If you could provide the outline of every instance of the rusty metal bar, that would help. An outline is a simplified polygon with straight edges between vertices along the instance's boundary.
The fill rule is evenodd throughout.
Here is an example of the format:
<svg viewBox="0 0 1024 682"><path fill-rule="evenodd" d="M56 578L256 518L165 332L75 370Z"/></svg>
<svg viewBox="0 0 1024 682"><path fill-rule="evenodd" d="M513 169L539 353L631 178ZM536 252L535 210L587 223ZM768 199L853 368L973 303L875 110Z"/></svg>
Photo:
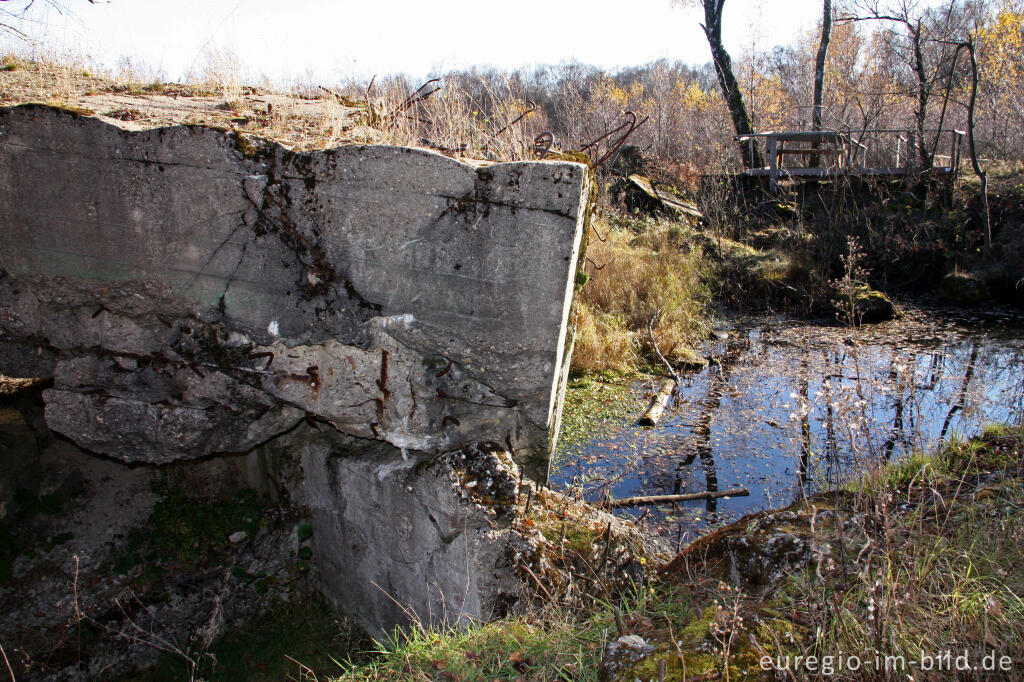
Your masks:
<svg viewBox="0 0 1024 682"><path fill-rule="evenodd" d="M440 82L442 78L435 78L427 81L411 94L399 105L392 111L382 117L382 121L388 122L388 125L392 125L396 121L399 114L407 110L415 104L424 101L434 94L442 89L441 86L436 86L432 89L428 90L426 89L433 84Z"/></svg>
<svg viewBox="0 0 1024 682"><path fill-rule="evenodd" d="M535 103L532 101L528 101L529 108L493 135L495 138L501 135L527 116L535 112L537 108Z"/></svg>
<svg viewBox="0 0 1024 682"><path fill-rule="evenodd" d="M625 112L633 118L629 127L615 143L611 144L605 154L595 161L590 164L591 169L597 168L616 153L618 152L625 142L632 134L637 129L649 120L649 116L646 116L638 122L636 120L636 115L631 112Z"/></svg>
<svg viewBox="0 0 1024 682"><path fill-rule="evenodd" d="M636 115L632 112L628 111L624 114L627 118L631 118L617 127L607 132L586 145L581 147L579 151L585 151L592 147L594 147L603 140L612 135L629 126L636 126Z"/></svg>
<svg viewBox="0 0 1024 682"><path fill-rule="evenodd" d="M553 145L554 140L553 133L546 131L537 135L534 139L534 152L540 160L543 160Z"/></svg>

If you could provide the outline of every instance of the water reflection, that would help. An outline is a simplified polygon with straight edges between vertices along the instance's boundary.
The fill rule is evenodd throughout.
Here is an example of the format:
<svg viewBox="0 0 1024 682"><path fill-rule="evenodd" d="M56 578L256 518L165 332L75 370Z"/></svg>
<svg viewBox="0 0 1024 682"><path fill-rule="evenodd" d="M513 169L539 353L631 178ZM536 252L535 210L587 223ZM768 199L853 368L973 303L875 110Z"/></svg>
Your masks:
<svg viewBox="0 0 1024 682"><path fill-rule="evenodd" d="M555 485L577 480L588 499L720 490L743 485L752 491L749 497L693 502L643 511L644 521L681 544L693 538L701 528L734 519L750 511L789 504L799 493L837 485L872 461L896 459L915 449L929 449L949 437L973 435L989 422L1019 423L1024 417L1024 326L1013 316L990 319L954 319L914 310L905 321L858 331L775 319L739 325L727 339L705 350L715 359L705 371L685 377L673 407L656 429L642 430L633 423L619 424L573 451L561 453L564 463L552 477Z"/></svg>

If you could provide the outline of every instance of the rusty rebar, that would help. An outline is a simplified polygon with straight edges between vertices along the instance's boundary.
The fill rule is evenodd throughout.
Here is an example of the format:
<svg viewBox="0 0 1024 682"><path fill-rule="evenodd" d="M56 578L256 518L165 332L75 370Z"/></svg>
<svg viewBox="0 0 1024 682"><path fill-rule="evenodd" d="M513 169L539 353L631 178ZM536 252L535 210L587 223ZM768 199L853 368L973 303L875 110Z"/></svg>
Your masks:
<svg viewBox="0 0 1024 682"><path fill-rule="evenodd" d="M442 89L441 86L436 86L432 89L426 89L433 84L438 83L443 79L439 77L427 81L411 94L400 104L392 111L382 117L382 121L388 122L388 126L392 124L396 121L399 114L407 110L415 104L424 101L434 94Z"/></svg>
<svg viewBox="0 0 1024 682"><path fill-rule="evenodd" d="M517 123L530 114L534 113L537 109L536 104L532 101L528 101L529 108L522 113L493 135L496 138L504 133Z"/></svg>
<svg viewBox="0 0 1024 682"><path fill-rule="evenodd" d="M585 151L592 147L594 147L607 138L625 128L629 126L635 126L637 118L633 112L628 111L624 114L629 119L615 128L607 132L580 148L580 151Z"/></svg>
<svg viewBox="0 0 1024 682"><path fill-rule="evenodd" d="M549 131L544 131L536 136L534 139L534 152L538 159L543 160L553 145L554 139L553 134Z"/></svg>
<svg viewBox="0 0 1024 682"><path fill-rule="evenodd" d="M274 360L275 354L269 351L259 352L250 353L248 357L251 360L257 360L263 358L267 359L266 366L265 364L264 369L269 369Z"/></svg>
<svg viewBox="0 0 1024 682"><path fill-rule="evenodd" d="M599 137L590 143L582 147L580 151L585 151L591 148L596 148L600 142L625 129L625 132L613 143L609 145L607 151L598 159L590 163L590 168L593 169L598 167L610 158L621 148L634 131L649 120L649 115L638 121L636 114L630 111L626 111L625 114L627 120L619 126Z"/></svg>

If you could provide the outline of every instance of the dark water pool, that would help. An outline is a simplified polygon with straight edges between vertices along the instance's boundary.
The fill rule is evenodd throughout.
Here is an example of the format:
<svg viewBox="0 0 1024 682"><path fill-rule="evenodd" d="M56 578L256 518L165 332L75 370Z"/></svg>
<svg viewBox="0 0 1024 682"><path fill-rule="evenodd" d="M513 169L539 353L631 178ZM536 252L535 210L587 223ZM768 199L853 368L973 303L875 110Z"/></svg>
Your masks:
<svg viewBox="0 0 1024 682"><path fill-rule="evenodd" d="M1008 310L968 316L914 308L900 321L856 329L777 318L737 319L724 328L728 336L702 349L715 360L705 371L685 376L673 405L656 428L645 429L635 425L652 385L636 385L637 413L630 419L607 425L588 440L557 453L561 464L551 477L555 487L579 486L587 499L722 490L742 485L750 490L750 496L623 510L677 543L688 542L706 528L724 523L755 510L787 505L804 490L813 491L841 483L873 460L898 458L913 450L931 449L945 439L975 435L987 423L1020 423L1024 418L1024 318Z"/></svg>

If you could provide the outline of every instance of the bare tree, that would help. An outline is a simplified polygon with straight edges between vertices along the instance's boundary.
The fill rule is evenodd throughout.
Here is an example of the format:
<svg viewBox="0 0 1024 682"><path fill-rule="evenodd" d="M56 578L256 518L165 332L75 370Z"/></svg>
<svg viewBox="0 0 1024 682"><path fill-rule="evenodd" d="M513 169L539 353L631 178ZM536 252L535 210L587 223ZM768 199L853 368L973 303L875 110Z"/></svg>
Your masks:
<svg viewBox="0 0 1024 682"><path fill-rule="evenodd" d="M823 105L825 69L831 34L832 18L832 0L823 0L822 24L818 49L815 60L813 97L812 102L812 130L817 131L822 130L823 122ZM809 159L811 167L817 167L820 163L820 158L817 154ZM816 140L812 146L816 149L820 146Z"/></svg>
<svg viewBox="0 0 1024 682"><path fill-rule="evenodd" d="M28 19L26 15L31 8L36 4L36 0L0 0L0 34L6 33L21 38L29 37L21 28ZM52 8L62 14L71 14L69 8L60 0L41 0L41 4ZM93 5L100 0L87 0Z"/></svg>
<svg viewBox="0 0 1024 682"><path fill-rule="evenodd" d="M718 80L737 135L742 136L749 135L754 132L739 84L733 71L731 58L722 41L722 17L725 0L700 0L704 10L705 21L701 26L709 43ZM748 168L764 167L764 161L753 138L748 138L741 145L744 166Z"/></svg>
<svg viewBox="0 0 1024 682"><path fill-rule="evenodd" d="M967 107L968 117L968 144L973 170L981 182L981 194L983 205L983 214L986 242L986 250L991 251L992 243L991 220L989 202L987 194L988 184L988 177L986 172L982 170L978 160L975 136L975 113L979 81L979 72L973 39L969 39L961 44L968 51L971 69L971 87L969 103Z"/></svg>
<svg viewBox="0 0 1024 682"><path fill-rule="evenodd" d="M922 7L919 0L861 0L856 6L858 14L839 18L838 22L879 21L895 25L897 29L886 34L891 47L913 77L914 119L919 164L924 169L931 168L935 151L934 144L929 145L925 134L932 97L943 87L944 77L953 70L955 59L955 45L963 41L957 38L966 32L963 24L966 14L962 3L952 0L940 7Z"/></svg>
<svg viewBox="0 0 1024 682"><path fill-rule="evenodd" d="M967 112L967 133L968 149L974 173L979 179L981 186L981 195L983 207L983 224L985 232L985 238L986 250L990 250L992 245L991 220L989 202L987 194L988 184L988 175L981 167L978 158L976 138L976 114L978 90L980 80L979 69L974 41L971 36L960 42L950 42L954 47L950 79L950 85L947 91L946 102L949 98L957 59L961 51L966 50L969 56L970 76L970 92L968 102L962 103ZM940 126L945 114L945 101L944 103Z"/></svg>

